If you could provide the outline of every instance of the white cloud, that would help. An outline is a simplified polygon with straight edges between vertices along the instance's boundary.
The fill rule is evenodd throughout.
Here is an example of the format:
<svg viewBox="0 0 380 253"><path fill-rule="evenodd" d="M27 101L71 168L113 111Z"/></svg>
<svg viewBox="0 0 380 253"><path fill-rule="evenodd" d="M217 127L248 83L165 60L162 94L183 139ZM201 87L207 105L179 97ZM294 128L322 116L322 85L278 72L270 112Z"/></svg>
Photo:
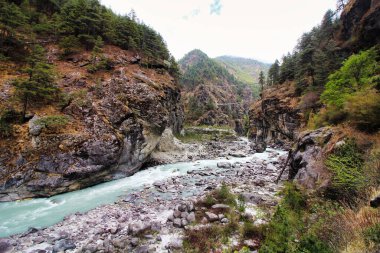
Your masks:
<svg viewBox="0 0 380 253"><path fill-rule="evenodd" d="M159 32L165 39L171 52L177 59L194 48L199 48L212 57L226 54L258 59L268 62L272 62L294 48L299 37L320 22L325 12L329 9L335 8L336 0L274 0L270 1L258 0L159 0L100 0L103 4L111 8L116 12L122 14L128 13L131 9L135 10L139 18ZM211 6L215 7L213 12Z"/></svg>

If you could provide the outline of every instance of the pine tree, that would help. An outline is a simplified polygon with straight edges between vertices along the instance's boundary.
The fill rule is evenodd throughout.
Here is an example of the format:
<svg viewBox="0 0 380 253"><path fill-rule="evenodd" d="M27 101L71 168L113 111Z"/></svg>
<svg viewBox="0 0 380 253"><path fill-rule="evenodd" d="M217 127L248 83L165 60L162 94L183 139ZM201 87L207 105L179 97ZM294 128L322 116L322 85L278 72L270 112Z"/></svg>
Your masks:
<svg viewBox="0 0 380 253"><path fill-rule="evenodd" d="M44 49L38 45L33 48L33 50L28 60L28 67L24 71L28 74L28 78L21 78L16 80L13 84L15 87L15 94L17 98L21 101L22 105L22 115L24 119L27 111L29 107L35 104L44 102L51 101L58 90L54 83L54 77L52 67L45 61Z"/></svg>
<svg viewBox="0 0 380 253"><path fill-rule="evenodd" d="M259 82L261 89L261 93L263 93L264 89L265 78L264 73L263 71L260 71L259 78Z"/></svg>

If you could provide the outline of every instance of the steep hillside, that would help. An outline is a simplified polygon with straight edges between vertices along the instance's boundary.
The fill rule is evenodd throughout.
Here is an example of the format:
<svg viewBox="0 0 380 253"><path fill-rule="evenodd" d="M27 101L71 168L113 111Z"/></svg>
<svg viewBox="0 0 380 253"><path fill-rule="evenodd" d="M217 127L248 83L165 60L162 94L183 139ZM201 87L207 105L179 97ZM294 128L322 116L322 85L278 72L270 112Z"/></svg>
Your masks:
<svg viewBox="0 0 380 253"><path fill-rule="evenodd" d="M234 127L241 128L242 121L242 117L252 99L252 94L250 88L245 84L240 82L231 74L227 70L227 69L214 60L210 59L206 54L199 50L193 50L187 54L184 58L179 61L179 65L182 72L182 76L180 82L182 86L183 100L185 107L186 122L198 125L228 125Z"/></svg>
<svg viewBox="0 0 380 253"><path fill-rule="evenodd" d="M262 70L264 74L268 72L270 65L253 59L244 58L240 57L228 56L221 56L214 59L227 68L228 71L233 75L241 82L249 84L253 88L254 96L258 97L260 92L258 83L259 81L259 75Z"/></svg>
<svg viewBox="0 0 380 253"><path fill-rule="evenodd" d="M268 78L269 82L260 100L251 105L250 117L252 148L261 153L268 145L286 147L289 151L288 159L289 165L288 179L294 183L287 185L283 193L284 198L281 202L262 236L265 238L260 246L260 252L380 252L379 230L380 212L379 208L380 156L380 121L378 116L380 112L380 65L379 30L380 0L349 0L344 7L340 16L337 20L333 11L328 11L319 25L301 37L294 51L283 58L282 64L275 64L270 68Z"/></svg>
<svg viewBox="0 0 380 253"><path fill-rule="evenodd" d="M180 103L180 91L175 80L170 74L169 54L162 39L155 31L127 17L119 17L95 1L62 1L62 5L56 5L55 0L43 5L31 0L29 8L25 8L25 4L18 5L10 1L0 1L1 21L0 31L7 36L0 38L1 47L0 76L0 161L0 202L33 197L48 196L75 190L106 181L130 175L138 171L149 158L152 151L156 148L165 129L171 127L175 133L181 130L183 119L183 112ZM87 23L87 28L80 26L80 22L95 14ZM85 31L91 24L102 30L93 30ZM58 32L48 29L50 25L59 28ZM149 44L155 44L156 51L151 51ZM98 27L98 17L105 27ZM12 20L3 18L13 14ZM150 33L149 40L143 36Z"/></svg>

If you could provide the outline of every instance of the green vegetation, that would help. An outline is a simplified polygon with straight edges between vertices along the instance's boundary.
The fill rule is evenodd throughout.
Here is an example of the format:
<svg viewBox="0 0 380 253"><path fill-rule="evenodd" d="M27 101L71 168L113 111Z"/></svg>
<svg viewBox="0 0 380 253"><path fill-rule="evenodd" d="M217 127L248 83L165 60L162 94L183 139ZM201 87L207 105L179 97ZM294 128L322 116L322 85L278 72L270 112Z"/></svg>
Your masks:
<svg viewBox="0 0 380 253"><path fill-rule="evenodd" d="M264 233L264 241L259 251L260 253L289 252L320 252L322 253L333 252L325 242L318 237L318 232L322 229L321 222L336 213L336 207L328 205L331 203L323 203L323 207L327 207L331 211L325 213L325 208L320 208L319 203L312 203L310 199L297 187L293 184L287 184L283 192L283 200L268 225L268 229ZM315 219L309 219L314 215ZM319 219L319 223L315 221Z"/></svg>
<svg viewBox="0 0 380 253"><path fill-rule="evenodd" d="M329 196L333 197L333 198L347 201L354 200L355 195L360 192L365 185L365 177L363 174L363 170L364 160L361 153L356 144L353 140L347 140L344 144L336 149L333 154L329 155L325 162L328 168L332 174L332 184L327 192Z"/></svg>
<svg viewBox="0 0 380 253"><path fill-rule="evenodd" d="M64 56L74 53L81 47L90 50L94 48L99 37L106 43L115 45L125 49L138 51L144 54L149 60L153 60L159 62L170 59L170 55L162 38L156 31L144 24L138 22L134 13L132 13L128 16L122 16L114 14L111 10L101 5L98 0L52 0L42 1L28 0L20 1L0 0L0 40L0 54L6 57L10 57L15 60L22 60L29 42L36 42L39 37L53 41L58 40Z"/></svg>
<svg viewBox="0 0 380 253"><path fill-rule="evenodd" d="M67 116L57 115L52 115L50 116L42 117L35 122L36 124L41 126L47 130L49 132L57 132L62 128L68 124L69 120Z"/></svg>
<svg viewBox="0 0 380 253"><path fill-rule="evenodd" d="M28 64L28 67L24 69L24 73L28 74L28 78L18 78L13 84L15 87L15 96L19 99L22 104L22 113L24 120L28 108L31 106L40 105L51 101L57 98L58 90L54 82L54 76L52 66L47 63L45 59L44 51L42 47L38 45L34 47L32 52L30 56L27 60Z"/></svg>

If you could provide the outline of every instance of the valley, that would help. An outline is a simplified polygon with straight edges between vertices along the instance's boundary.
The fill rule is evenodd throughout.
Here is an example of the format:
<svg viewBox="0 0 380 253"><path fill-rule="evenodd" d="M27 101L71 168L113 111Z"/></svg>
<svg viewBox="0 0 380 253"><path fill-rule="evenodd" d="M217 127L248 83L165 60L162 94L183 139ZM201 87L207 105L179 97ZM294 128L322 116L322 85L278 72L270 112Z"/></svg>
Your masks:
<svg viewBox="0 0 380 253"><path fill-rule="evenodd" d="M195 39L183 42L183 30L194 36L190 24L202 31L197 21L204 20L205 28L223 20L225 1L212 1L207 15L203 5L180 19L172 13L153 26L167 31L181 25L175 47L170 35L170 47L163 36L138 17L133 9L126 15L97 0L68 0L24 1L0 0L0 253L112 252L257 253L377 253L380 249L380 75L380 0L357 0L337 1L335 9L326 10L319 23L299 37L293 51L283 53L283 57L268 64L252 59L249 52L259 49L245 48L248 58L223 55L247 44L250 35L245 32L231 45L231 27L225 23L225 41L219 41L209 48ZM262 36L267 54L272 56L274 42ZM201 37L208 42L220 36L221 32ZM176 60L172 52L184 51L185 46L188 53ZM282 26L283 19L271 33L291 28ZM179 22L161 25L174 17ZM270 20L261 27L271 27Z"/></svg>

